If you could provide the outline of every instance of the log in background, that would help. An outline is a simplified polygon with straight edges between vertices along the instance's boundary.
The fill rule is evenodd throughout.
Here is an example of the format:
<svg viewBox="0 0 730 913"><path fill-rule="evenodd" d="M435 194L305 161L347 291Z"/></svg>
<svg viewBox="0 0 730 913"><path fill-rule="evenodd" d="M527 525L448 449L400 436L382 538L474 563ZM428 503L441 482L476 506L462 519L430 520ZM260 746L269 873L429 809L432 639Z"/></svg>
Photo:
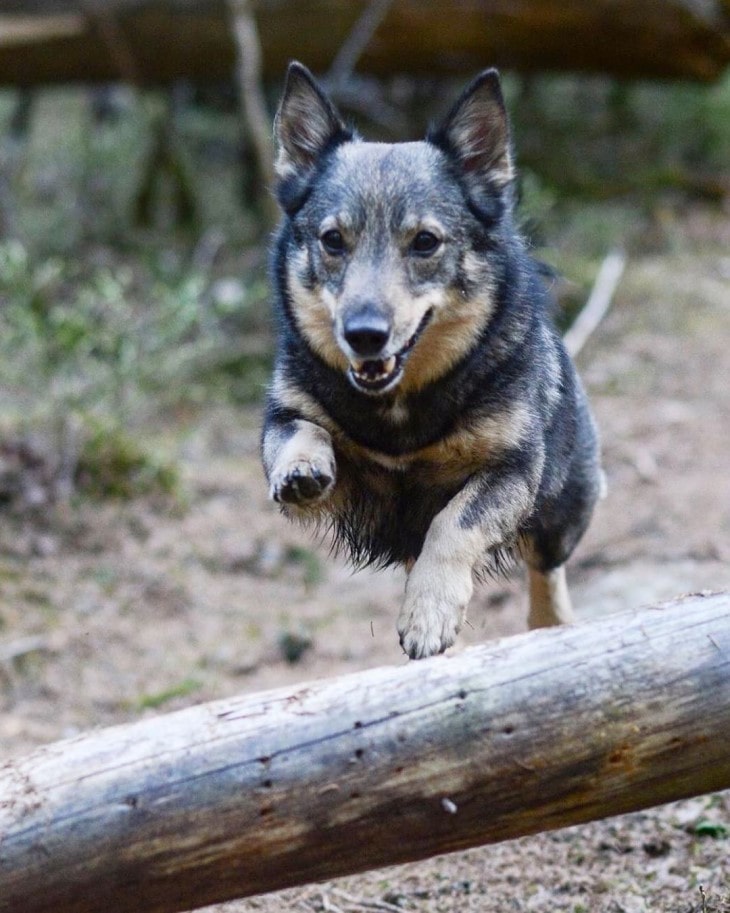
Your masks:
<svg viewBox="0 0 730 913"><path fill-rule="evenodd" d="M472 74L488 64L520 70L564 70L602 72L625 77L680 77L703 80L716 79L730 62L730 0L653 0L593 0L589 3L566 3L561 0L434 0L394 0L357 63L358 72L386 76L401 73L435 76ZM185 77L196 81L230 79L235 71L235 48L226 0L3 0L0 21L0 84L31 85L71 81L109 81L128 79L147 86ZM325 72L368 3L363 0L261 0L253 4L262 43L265 77L280 79L292 57L300 59L316 72Z"/></svg>
<svg viewBox="0 0 730 913"><path fill-rule="evenodd" d="M538 631L442 657L217 702L56 743L0 767L0 912L5 913L166 913L552 829L730 787L730 593L694 597L569 628Z"/></svg>

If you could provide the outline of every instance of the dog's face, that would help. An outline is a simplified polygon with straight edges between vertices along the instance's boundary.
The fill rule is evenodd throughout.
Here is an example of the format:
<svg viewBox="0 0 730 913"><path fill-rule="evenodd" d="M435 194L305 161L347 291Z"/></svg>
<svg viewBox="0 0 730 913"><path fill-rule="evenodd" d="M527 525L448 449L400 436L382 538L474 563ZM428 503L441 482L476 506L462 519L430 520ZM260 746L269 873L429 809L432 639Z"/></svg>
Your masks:
<svg viewBox="0 0 730 913"><path fill-rule="evenodd" d="M328 363L346 373L351 383L363 393L377 396L396 389L417 389L444 373L466 352L490 315L501 222L509 207L509 186L513 177L506 115L495 71L485 72L468 88L440 128L427 141L397 144L367 143L353 137L305 68L293 63L276 120L278 197L289 219L293 244L286 261L286 278L293 316L312 348Z"/></svg>

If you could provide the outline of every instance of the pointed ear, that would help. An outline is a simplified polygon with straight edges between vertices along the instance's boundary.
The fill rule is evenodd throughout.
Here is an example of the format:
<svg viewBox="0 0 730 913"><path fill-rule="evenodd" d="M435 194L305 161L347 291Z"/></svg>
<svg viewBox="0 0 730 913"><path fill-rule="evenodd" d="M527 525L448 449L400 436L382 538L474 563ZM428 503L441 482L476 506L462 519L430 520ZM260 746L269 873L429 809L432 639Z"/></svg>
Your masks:
<svg viewBox="0 0 730 913"><path fill-rule="evenodd" d="M456 102L440 127L429 135L429 139L457 161L470 187L474 189L492 184L501 190L515 178L510 145L510 132L508 118L500 86L499 74L494 68L484 71L470 83Z"/></svg>
<svg viewBox="0 0 730 913"><path fill-rule="evenodd" d="M277 151L275 162L275 171L280 181L296 176L301 177L310 171L322 153L336 143L349 139L351 135L331 102L321 89L308 69L299 62L292 62L289 67L282 97L275 121L274 128Z"/></svg>

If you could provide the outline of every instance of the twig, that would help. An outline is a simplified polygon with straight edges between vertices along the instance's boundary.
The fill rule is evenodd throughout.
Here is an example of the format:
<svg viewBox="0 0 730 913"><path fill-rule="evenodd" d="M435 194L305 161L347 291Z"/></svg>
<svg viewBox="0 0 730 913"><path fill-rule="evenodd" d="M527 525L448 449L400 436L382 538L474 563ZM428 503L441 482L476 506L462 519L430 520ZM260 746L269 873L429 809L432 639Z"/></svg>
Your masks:
<svg viewBox="0 0 730 913"><path fill-rule="evenodd" d="M228 0L232 24L233 35L236 43L238 60L237 73L243 126L253 146L259 178L265 187L272 187L274 178L273 167L274 153L268 114L262 86L262 53L261 44L250 0ZM273 225L277 217L273 198L265 191L261 196L262 207L267 220Z"/></svg>
<svg viewBox="0 0 730 913"><path fill-rule="evenodd" d="M367 910L384 911L384 913L403 913L403 908L381 900L369 900L351 895L337 888L331 888L331 893L346 902Z"/></svg>
<svg viewBox="0 0 730 913"><path fill-rule="evenodd" d="M353 75L345 82L332 83L327 77L323 82L335 102L350 111L367 119L376 125L396 135L403 133L407 125L406 119L401 111L386 99L381 85L369 78Z"/></svg>
<svg viewBox="0 0 730 913"><path fill-rule="evenodd" d="M392 4L392 0L371 0L355 24L336 55L327 77L328 84L333 90L347 82L351 76L360 57L383 20Z"/></svg>
<svg viewBox="0 0 730 913"><path fill-rule="evenodd" d="M326 893L322 892L321 897L321 901L322 909L327 913L344 913L341 908L336 905L330 901Z"/></svg>
<svg viewBox="0 0 730 913"><path fill-rule="evenodd" d="M116 68L118 77L133 86L139 87L141 83L139 68L132 48L120 25L117 15L103 6L93 5L87 2L82 3L84 10L96 28L103 44L108 52Z"/></svg>
<svg viewBox="0 0 730 913"><path fill-rule="evenodd" d="M199 272L206 274L211 270L219 253L224 246L226 241L226 234L219 228L213 227L204 232L196 245L191 258L192 266Z"/></svg>
<svg viewBox="0 0 730 913"><path fill-rule="evenodd" d="M15 236L17 230L18 208L16 196L18 182L24 168L31 116L37 92L29 88L21 88L17 94L14 108L9 121L7 132L0 147L0 237L10 238Z"/></svg>
<svg viewBox="0 0 730 913"><path fill-rule="evenodd" d="M41 652L46 652L51 648L46 638L39 636L27 636L5 644L0 646L0 664L6 663L10 663L17 659L32 653Z"/></svg>
<svg viewBox="0 0 730 913"><path fill-rule="evenodd" d="M626 265L626 255L619 248L608 253L601 265L588 300L564 336L564 343L570 355L574 357L579 353L592 333L597 327L607 312Z"/></svg>

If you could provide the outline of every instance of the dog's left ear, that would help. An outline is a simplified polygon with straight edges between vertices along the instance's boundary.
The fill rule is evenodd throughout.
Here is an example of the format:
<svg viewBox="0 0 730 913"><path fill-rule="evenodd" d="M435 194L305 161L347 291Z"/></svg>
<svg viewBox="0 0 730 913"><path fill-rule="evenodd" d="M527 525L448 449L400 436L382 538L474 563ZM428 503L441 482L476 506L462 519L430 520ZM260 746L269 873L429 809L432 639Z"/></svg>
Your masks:
<svg viewBox="0 0 730 913"><path fill-rule="evenodd" d="M502 189L514 179L514 167L512 161L509 124L497 70L489 69L484 71L470 83L456 102L442 124L434 131L429 134L429 140L456 159L471 189L478 190L490 186Z"/></svg>
<svg viewBox="0 0 730 913"><path fill-rule="evenodd" d="M299 62L292 62L289 67L282 97L276 116L274 128L276 144L275 170L280 182L295 176L302 177L311 171L320 155L338 142L352 137L330 100L319 86L309 70Z"/></svg>

